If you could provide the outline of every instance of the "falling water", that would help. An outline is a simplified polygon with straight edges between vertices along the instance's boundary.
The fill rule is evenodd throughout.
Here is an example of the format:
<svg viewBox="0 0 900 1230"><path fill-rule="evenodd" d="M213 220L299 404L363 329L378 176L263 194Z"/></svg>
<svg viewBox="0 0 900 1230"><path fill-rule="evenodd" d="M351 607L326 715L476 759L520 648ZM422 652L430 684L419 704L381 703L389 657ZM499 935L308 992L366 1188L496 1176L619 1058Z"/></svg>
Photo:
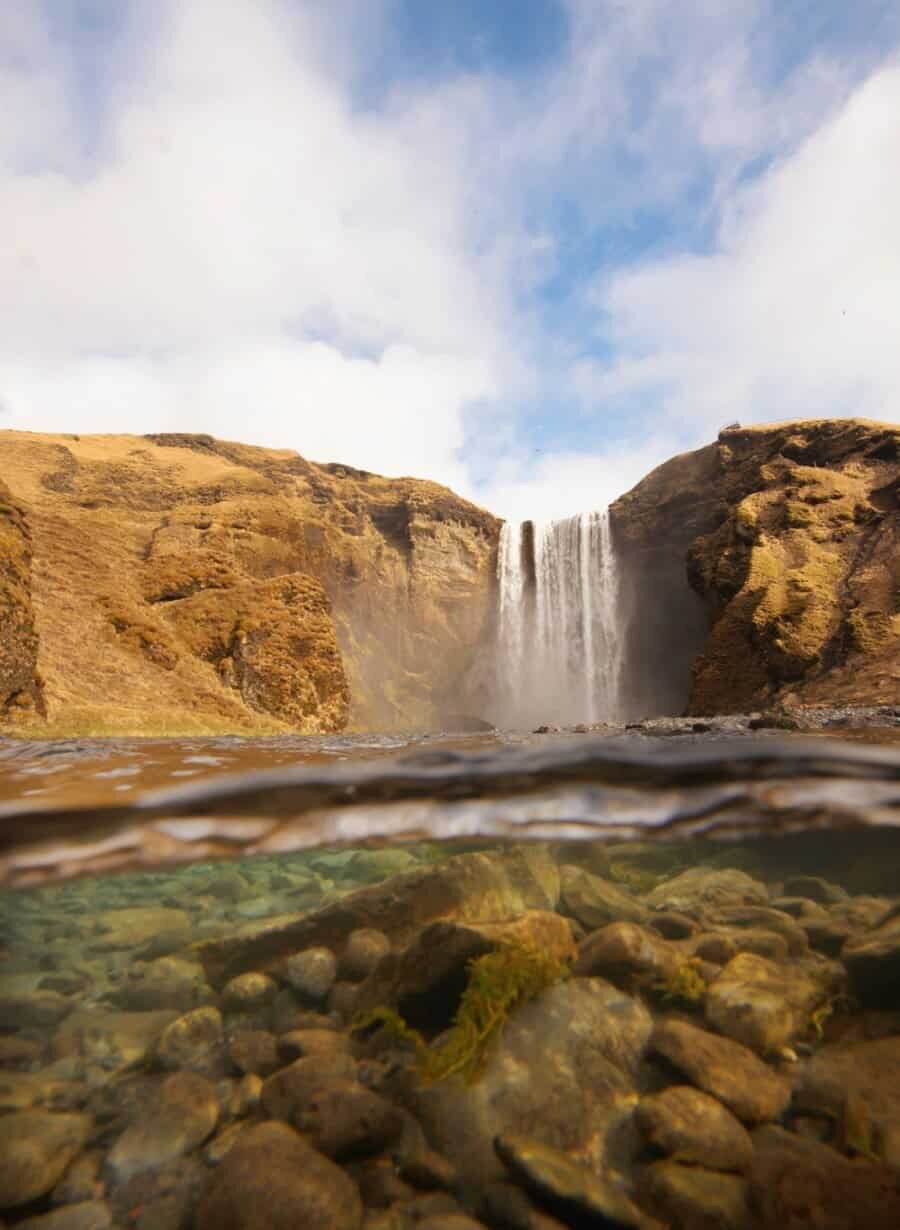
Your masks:
<svg viewBox="0 0 900 1230"><path fill-rule="evenodd" d="M621 699L623 639L619 606L619 581L607 511L541 524L503 525L498 560L499 601L496 720L513 727L547 721L566 724L614 721L621 717Z"/></svg>

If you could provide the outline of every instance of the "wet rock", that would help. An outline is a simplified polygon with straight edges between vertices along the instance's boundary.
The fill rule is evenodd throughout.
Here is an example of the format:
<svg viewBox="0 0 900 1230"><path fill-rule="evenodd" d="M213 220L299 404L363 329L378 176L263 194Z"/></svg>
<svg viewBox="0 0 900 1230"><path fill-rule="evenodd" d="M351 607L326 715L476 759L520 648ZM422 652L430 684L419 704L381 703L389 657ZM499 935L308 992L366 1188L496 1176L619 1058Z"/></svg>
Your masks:
<svg viewBox="0 0 900 1230"><path fill-rule="evenodd" d="M110 1011L98 1008L84 1008L73 1012L58 1029L52 1040L52 1052L56 1057L75 1056L100 1063L110 1068L134 1066L145 1061L155 1046L163 1030L178 1018L175 1011L130 1012Z"/></svg>
<svg viewBox="0 0 900 1230"><path fill-rule="evenodd" d="M247 1072L237 1084L227 1103L228 1113L237 1118L242 1118L255 1110L260 1103L263 1084L262 1078L257 1074Z"/></svg>
<svg viewBox="0 0 900 1230"><path fill-rule="evenodd" d="M719 909L711 912L710 917L713 922L732 928L744 928L756 933L763 931L781 936L787 945L787 949L792 956L801 956L806 953L808 946L805 932L790 915L769 907L746 905ZM741 936L737 935L737 942L741 944Z"/></svg>
<svg viewBox="0 0 900 1230"><path fill-rule="evenodd" d="M565 1223L536 1207L532 1200L521 1187L510 1181L499 1180L488 1184L481 1193L478 1210L490 1226L500 1227L504 1230L565 1230Z"/></svg>
<svg viewBox="0 0 900 1230"><path fill-rule="evenodd" d="M214 994L205 979L202 968L199 964L181 957L170 956L159 958L148 963L138 963L129 970L127 981L107 993L105 998L117 1007L132 1011L146 1011L169 1009L185 1012L208 1001Z"/></svg>
<svg viewBox="0 0 900 1230"><path fill-rule="evenodd" d="M514 1178L571 1224L578 1224L577 1219L594 1221L613 1230L632 1230L643 1225L643 1216L612 1177L582 1164L563 1151L528 1137L511 1133L497 1136L494 1143L497 1154Z"/></svg>
<svg viewBox="0 0 900 1230"><path fill-rule="evenodd" d="M286 982L300 995L314 1003L322 1003L326 998L337 977L337 961L331 950L324 947L312 947L289 957L283 971Z"/></svg>
<svg viewBox="0 0 900 1230"><path fill-rule="evenodd" d="M257 972L249 972L231 979L222 990L223 1007L229 1012L253 1012L262 1009L273 1000L277 992L277 985L272 978Z"/></svg>
<svg viewBox="0 0 900 1230"><path fill-rule="evenodd" d="M234 976L251 969L282 969L290 955L309 947L323 946L338 951L355 929L370 928L383 931L395 947L410 943L425 924L440 918L468 921L513 919L528 909L555 910L559 895L559 872L544 846L525 844L509 850L457 855L351 893L314 912L244 934L205 942L195 947L213 987L222 985Z"/></svg>
<svg viewBox="0 0 900 1230"><path fill-rule="evenodd" d="M107 1172L118 1184L149 1170L157 1170L197 1148L212 1134L218 1121L219 1107L214 1084L194 1072L178 1072L164 1081L155 1100L128 1126L107 1155L105 1165Z"/></svg>
<svg viewBox="0 0 900 1230"><path fill-rule="evenodd" d="M333 1029L314 1028L293 1030L278 1038L278 1051L283 1063L309 1056L332 1056L349 1051L349 1043L346 1035Z"/></svg>
<svg viewBox="0 0 900 1230"><path fill-rule="evenodd" d="M703 960L720 965L725 965L739 952L737 940L734 936L720 932L709 932L699 936L693 946L693 954Z"/></svg>
<svg viewBox="0 0 900 1230"><path fill-rule="evenodd" d="M61 1205L88 1202L97 1196L99 1188L102 1153L93 1150L80 1153L67 1169L63 1176L50 1193L52 1204Z"/></svg>
<svg viewBox="0 0 900 1230"><path fill-rule="evenodd" d="M740 905L767 904L768 892L763 883L736 869L718 869L698 866L689 869L658 885L646 896L645 901L650 908L675 910L699 918L709 909Z"/></svg>
<svg viewBox="0 0 900 1230"><path fill-rule="evenodd" d="M778 1118L790 1101L791 1085L788 1079L768 1066L750 1050L739 1043L683 1021L670 1020L657 1023L649 1039L650 1050L661 1056L699 1088L717 1098L745 1123L755 1124Z"/></svg>
<svg viewBox="0 0 900 1230"><path fill-rule="evenodd" d="M772 899L770 903L771 908L787 914L802 924L804 920L815 918L828 918L828 912L820 904L805 897L783 896Z"/></svg>
<svg viewBox="0 0 900 1230"><path fill-rule="evenodd" d="M880 926L860 936L849 939L841 949L841 959L847 969L851 991L863 1004L878 1007L900 1007L900 916L893 916Z"/></svg>
<svg viewBox="0 0 900 1230"><path fill-rule="evenodd" d="M235 1068L241 1073L254 1074L265 1077L276 1071L283 1061L279 1053L279 1040L270 1032L262 1030L241 1030L232 1037L228 1044L228 1056Z"/></svg>
<svg viewBox="0 0 900 1230"><path fill-rule="evenodd" d="M165 1027L156 1046L155 1055L156 1062L165 1069L189 1069L206 1072L214 1070L220 1065L224 1050L224 1033L222 1016L218 1009L211 1006L205 1006L194 1010L178 1018Z"/></svg>
<svg viewBox="0 0 900 1230"><path fill-rule="evenodd" d="M487 1050L484 1070L471 1085L446 1080L416 1091L414 1108L432 1145L456 1167L462 1185L479 1188L505 1175L492 1147L496 1135L518 1131L526 1123L541 1142L563 1150L577 1150L587 1165L607 1165L610 1154L626 1163L637 1141L625 1128L635 1103L634 1082L653 1020L644 1005L600 979L576 979L556 984L515 1011Z"/></svg>
<svg viewBox="0 0 900 1230"><path fill-rule="evenodd" d="M39 1060L44 1050L44 1044L34 1039L20 1037L13 1035L0 1035L0 1068L15 1068L21 1065L27 1065Z"/></svg>
<svg viewBox="0 0 900 1230"><path fill-rule="evenodd" d="M41 1029L55 1026L71 1012L75 1005L69 997L50 990L36 990L29 993L0 995L0 1029L16 1031L34 1028Z"/></svg>
<svg viewBox="0 0 900 1230"><path fill-rule="evenodd" d="M574 971L578 976L601 976L626 986L651 984L665 981L674 974L680 963L678 953L663 939L652 931L635 923L619 922L610 924L591 934L579 946Z"/></svg>
<svg viewBox="0 0 900 1230"><path fill-rule="evenodd" d="M782 966L751 953L738 953L708 989L705 1002L706 1020L722 1033L765 1055L774 1054L807 1029L812 1010L826 998L822 983L815 982L795 966Z"/></svg>
<svg viewBox="0 0 900 1230"><path fill-rule="evenodd" d="M261 1097L262 1106L270 1118L289 1121L304 1108L314 1092L331 1080L355 1079L357 1071L356 1061L348 1054L339 1053L330 1057L315 1055L300 1059L276 1072L264 1082Z"/></svg>
<svg viewBox="0 0 900 1230"><path fill-rule="evenodd" d="M58 1111L79 1109L87 1099L88 1090L84 1083L77 1081L62 1080L55 1076L53 1067L32 1073L7 1073L0 1076L0 1112L29 1109L35 1107Z"/></svg>
<svg viewBox="0 0 900 1230"><path fill-rule="evenodd" d="M697 932L697 923L686 915L681 914L676 911L661 910L656 912L648 913L647 924L665 939L674 940L688 939Z"/></svg>
<svg viewBox="0 0 900 1230"><path fill-rule="evenodd" d="M671 1159L652 1163L641 1178L641 1194L658 1215L669 1225L685 1230L751 1230L752 1224L747 1198L747 1181L739 1176L682 1164Z"/></svg>
<svg viewBox="0 0 900 1230"><path fill-rule="evenodd" d="M840 956L847 941L853 933L851 928L847 923L827 916L821 917L802 917L800 923L805 932L810 948L826 956L833 957Z"/></svg>
<svg viewBox="0 0 900 1230"><path fill-rule="evenodd" d="M366 1211L386 1209L398 1202L407 1201L414 1198L416 1194L415 1190L399 1176L393 1158L370 1158L350 1164L344 1169L356 1183Z"/></svg>
<svg viewBox="0 0 900 1230"><path fill-rule="evenodd" d="M354 931L349 935L338 965L338 974L341 979L356 983L361 982L374 972L380 961L390 952L391 944L387 937L382 931L371 928L361 928Z"/></svg>
<svg viewBox="0 0 900 1230"><path fill-rule="evenodd" d="M112 1215L108 1206L103 1200L90 1200L69 1205L17 1223L19 1230L108 1230L112 1225Z"/></svg>
<svg viewBox="0 0 900 1230"><path fill-rule="evenodd" d="M235 870L229 869L214 875L203 887L204 892L224 902L236 903L250 891L250 886L245 877Z"/></svg>
<svg viewBox="0 0 900 1230"><path fill-rule="evenodd" d="M402 1116L390 1102L353 1080L334 1079L315 1091L303 1105L294 1111L293 1123L319 1151L338 1161L379 1153L397 1139L403 1127Z"/></svg>
<svg viewBox="0 0 900 1230"><path fill-rule="evenodd" d="M356 1185L341 1169L310 1146L287 1124L267 1122L246 1129L226 1155L214 1174L197 1210L195 1221L196 1230L296 1230L300 1225L306 1230L358 1230L362 1223L362 1205Z"/></svg>
<svg viewBox="0 0 900 1230"><path fill-rule="evenodd" d="M783 887L784 896L804 898L820 904L827 905L833 904L846 900L848 896L847 890L818 876L802 875L786 878Z"/></svg>
<svg viewBox="0 0 900 1230"><path fill-rule="evenodd" d="M171 953L187 946L192 940L190 915L185 910L160 908L139 907L104 911L98 917L99 937L91 941L90 948L98 954L124 949L135 955L159 957Z"/></svg>
<svg viewBox="0 0 900 1230"><path fill-rule="evenodd" d="M463 1213L445 1213L426 1217L416 1223L420 1230L488 1230L483 1223Z"/></svg>
<svg viewBox="0 0 900 1230"><path fill-rule="evenodd" d="M209 1173L207 1166L196 1155L179 1159L158 1170L144 1171L111 1191L108 1197L116 1227L127 1227L131 1230L186 1230L193 1225L193 1213Z"/></svg>
<svg viewBox="0 0 900 1230"><path fill-rule="evenodd" d="M91 1118L84 1114L57 1114L41 1110L25 1110L0 1117L0 1209L7 1209L25 1204L49 1192L61 1178L67 1167L84 1146L91 1127Z"/></svg>
<svg viewBox="0 0 900 1230"><path fill-rule="evenodd" d="M774 1125L769 1125L754 1132L754 1158L749 1177L749 1200L760 1222L764 1227L814 1227L818 1230L894 1230L900 1223L900 1191L895 1174L889 1168L861 1159L851 1161L826 1144L803 1138Z"/></svg>
<svg viewBox="0 0 900 1230"><path fill-rule="evenodd" d="M399 1173L401 1177L415 1188L426 1191L453 1189L457 1179L456 1170L449 1161L436 1151L427 1148L418 1151L415 1155L400 1164Z"/></svg>
<svg viewBox="0 0 900 1230"><path fill-rule="evenodd" d="M418 1028L442 1029L449 1024L467 982L469 963L507 943L527 944L565 960L574 956L575 949L570 922L558 914L545 911L530 911L510 923L463 924L441 921L426 926L409 946L386 957L369 979L360 986L354 1005L359 1012L382 1006L394 1007L407 1022Z"/></svg>
<svg viewBox="0 0 900 1230"><path fill-rule="evenodd" d="M822 1046L802 1068L795 1094L796 1107L802 1111L826 1116L838 1126L837 1136L843 1145L856 1151L881 1154L880 1143L900 1126L900 1035L881 1038ZM848 1123L847 1110L854 1106L865 1110L864 1117L858 1114Z"/></svg>
<svg viewBox="0 0 900 1230"><path fill-rule="evenodd" d="M647 907L631 894L611 882L578 867L566 865L560 869L560 911L580 924L590 932L615 921L645 922L649 913Z"/></svg>
<svg viewBox="0 0 900 1230"><path fill-rule="evenodd" d="M635 1109L635 1121L650 1144L681 1162L697 1164L711 1169L742 1172L748 1167L752 1154L752 1143L748 1131L717 1099L689 1086L672 1086L659 1093L645 1096Z"/></svg>

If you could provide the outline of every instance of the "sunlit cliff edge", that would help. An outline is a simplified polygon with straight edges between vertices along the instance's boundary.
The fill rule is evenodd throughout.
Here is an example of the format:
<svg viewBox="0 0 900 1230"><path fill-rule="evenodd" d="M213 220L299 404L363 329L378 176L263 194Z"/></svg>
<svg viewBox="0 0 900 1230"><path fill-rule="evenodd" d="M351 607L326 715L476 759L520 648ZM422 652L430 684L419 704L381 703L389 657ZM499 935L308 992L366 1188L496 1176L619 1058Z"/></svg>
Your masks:
<svg viewBox="0 0 900 1230"><path fill-rule="evenodd" d="M658 671L680 670L689 713L717 714L783 705L897 704L900 700L900 430L892 425L864 420L801 420L721 431L715 444L675 457L656 469L610 508L632 593L632 660ZM703 599L699 612L692 594Z"/></svg>
<svg viewBox="0 0 900 1230"><path fill-rule="evenodd" d="M445 726L451 714L489 708L498 519L436 484L411 478L388 479L343 466L314 464L292 452L227 443L199 434L66 436L0 431L0 731L33 735L330 732L348 729L425 729ZM715 443L665 462L610 508L619 555L632 712L724 713L785 704L900 704L900 429L862 420L811 420L722 431Z"/></svg>
<svg viewBox="0 0 900 1230"><path fill-rule="evenodd" d="M4 727L26 733L325 733L350 728L429 728L440 724L473 645L480 640L488 613L499 521L431 481L383 478L339 465L314 465L293 452L226 443L204 435L52 435L0 432L0 718Z"/></svg>

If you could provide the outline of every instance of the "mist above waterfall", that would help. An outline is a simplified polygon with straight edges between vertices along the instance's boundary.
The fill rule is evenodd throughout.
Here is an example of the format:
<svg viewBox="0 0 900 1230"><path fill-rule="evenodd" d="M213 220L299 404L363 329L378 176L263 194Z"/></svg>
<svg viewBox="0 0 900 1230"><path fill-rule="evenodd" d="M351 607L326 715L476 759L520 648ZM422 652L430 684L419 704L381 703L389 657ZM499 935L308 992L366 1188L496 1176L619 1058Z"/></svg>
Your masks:
<svg viewBox="0 0 900 1230"><path fill-rule="evenodd" d="M498 557L498 604L494 719L503 726L518 727L545 721L564 724L612 722L623 718L623 676L625 631L620 599L620 579L607 511L539 524L530 521L502 526Z"/></svg>

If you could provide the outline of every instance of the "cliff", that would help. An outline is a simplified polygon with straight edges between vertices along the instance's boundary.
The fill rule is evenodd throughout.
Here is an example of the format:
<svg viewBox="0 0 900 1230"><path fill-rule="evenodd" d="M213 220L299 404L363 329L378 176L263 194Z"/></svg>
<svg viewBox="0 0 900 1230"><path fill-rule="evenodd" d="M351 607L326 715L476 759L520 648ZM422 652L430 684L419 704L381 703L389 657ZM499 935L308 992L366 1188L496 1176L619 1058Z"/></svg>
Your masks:
<svg viewBox="0 0 900 1230"><path fill-rule="evenodd" d="M667 461L612 506L611 515L628 580L632 659L644 664L643 687L655 668L689 696L688 711L699 715L750 710L780 704L895 704L900 702L900 429L864 420L811 420L721 431L717 443Z"/></svg>
<svg viewBox="0 0 900 1230"><path fill-rule="evenodd" d="M0 566L0 719L7 730L35 733L327 732L350 728L430 728L458 707L458 686L490 613L499 521L436 484L412 479L390 480L347 467L312 464L293 452L226 443L204 435L60 436L5 431L0 437Z"/></svg>

